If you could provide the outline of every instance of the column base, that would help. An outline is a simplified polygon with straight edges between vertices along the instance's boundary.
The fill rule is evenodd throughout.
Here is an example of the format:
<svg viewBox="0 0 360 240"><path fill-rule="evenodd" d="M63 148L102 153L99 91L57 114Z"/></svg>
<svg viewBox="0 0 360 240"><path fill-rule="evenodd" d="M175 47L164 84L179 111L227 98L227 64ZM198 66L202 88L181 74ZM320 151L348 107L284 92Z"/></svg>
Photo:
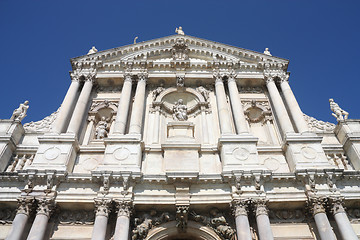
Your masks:
<svg viewBox="0 0 360 240"><path fill-rule="evenodd" d="M51 134L42 136L38 138L40 145L38 149L32 164L25 169L26 170L30 169L43 170L49 170L66 171L70 172L73 169L77 153L79 149L79 144L75 134L66 133L64 134Z"/></svg>
<svg viewBox="0 0 360 240"><path fill-rule="evenodd" d="M127 171L135 173L140 173L141 169L143 143L141 140L141 135L117 135L113 134L104 140L105 146L105 154L104 158L103 163L96 168L96 170L107 170L111 169L113 171Z"/></svg>
<svg viewBox="0 0 360 240"><path fill-rule="evenodd" d="M285 143L283 147L290 170L293 171L305 169L331 169L335 167L330 164L325 154L321 144L322 138L313 133L306 133L300 134L292 133L288 133L285 137Z"/></svg>
<svg viewBox="0 0 360 240"><path fill-rule="evenodd" d="M222 163L223 170L223 174L230 173L234 170L249 170L266 169L265 167L260 165L258 156L257 147L258 138L255 137L249 134L242 134L238 135L222 135L218 143L218 147L220 151L220 155Z"/></svg>

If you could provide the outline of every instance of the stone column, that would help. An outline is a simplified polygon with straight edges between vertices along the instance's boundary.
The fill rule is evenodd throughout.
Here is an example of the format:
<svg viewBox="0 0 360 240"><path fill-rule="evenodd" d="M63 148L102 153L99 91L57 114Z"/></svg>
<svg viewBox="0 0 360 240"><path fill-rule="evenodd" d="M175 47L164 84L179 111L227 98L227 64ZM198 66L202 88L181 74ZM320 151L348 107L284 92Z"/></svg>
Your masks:
<svg viewBox="0 0 360 240"><path fill-rule="evenodd" d="M84 116L86 113L86 108L90 99L90 95L92 90L94 78L94 75L90 74L92 75L88 75L86 79L76 105L72 116L69 125L67 132L74 133L77 135L79 134L80 128L84 118Z"/></svg>
<svg viewBox="0 0 360 240"><path fill-rule="evenodd" d="M126 201L115 201L117 206L118 213L117 214L117 218L115 230L114 240L128 240L129 238L130 224L130 218L132 207L132 202Z"/></svg>
<svg viewBox="0 0 360 240"><path fill-rule="evenodd" d="M89 144L91 136L92 131L93 131L95 119L95 116L89 116L88 121L88 122L85 134L84 136L83 145L85 145Z"/></svg>
<svg viewBox="0 0 360 240"><path fill-rule="evenodd" d="M248 218L247 201L243 200L234 200L233 203L233 213L235 217L236 226L237 238L239 240L252 240L252 237Z"/></svg>
<svg viewBox="0 0 360 240"><path fill-rule="evenodd" d="M310 201L312 215L314 216L315 221L321 240L336 240L336 238L328 219L326 213L324 205L326 200L325 198L311 198Z"/></svg>
<svg viewBox="0 0 360 240"><path fill-rule="evenodd" d="M77 76L76 77L74 76L71 84L64 99L62 103L54 124L51 131L54 133L60 134L61 132L65 131L66 127L67 120L71 115L71 110L75 102L80 83L79 84L79 80Z"/></svg>
<svg viewBox="0 0 360 240"><path fill-rule="evenodd" d="M294 131L293 127L286 109L279 92L273 78L269 76L266 79L266 84L269 94L272 103L278 120L283 134L289 133L293 133Z"/></svg>
<svg viewBox="0 0 360 240"><path fill-rule="evenodd" d="M97 198L99 199L94 199L95 205L95 220L92 235L92 240L105 240L107 227L108 217L109 216L111 200L109 199Z"/></svg>
<svg viewBox="0 0 360 240"><path fill-rule="evenodd" d="M114 134L125 134L126 125L128 117L129 108L131 99L132 81L132 75L128 73L124 73L124 81L119 102L118 110L117 113L114 126Z"/></svg>
<svg viewBox="0 0 360 240"><path fill-rule="evenodd" d="M223 82L223 78L221 74L217 72L218 73L214 73L215 81L215 89L216 97L218 112L218 118L219 116L221 134L233 134L231 126L231 122L230 115L228 109L226 95Z"/></svg>
<svg viewBox="0 0 360 240"><path fill-rule="evenodd" d="M5 240L18 240L22 239L22 235L24 234L24 230L30 214L34 200L33 198L26 198L20 197L22 198L18 198L18 207L16 215L13 221L11 229L8 235Z"/></svg>
<svg viewBox="0 0 360 240"><path fill-rule="evenodd" d="M244 113L243 107L240 98L237 86L235 79L236 75L232 70L229 74L228 79L228 87L230 99L235 125L237 132L237 134L243 133L247 133L249 132L246 119Z"/></svg>
<svg viewBox="0 0 360 240"><path fill-rule="evenodd" d="M38 203L37 212L36 216L29 233L27 240L43 240L47 227L48 223L48 219L49 220L54 207L54 200L52 199L48 199L45 198L37 200Z"/></svg>
<svg viewBox="0 0 360 240"><path fill-rule="evenodd" d="M352 227L345 210L342 204L342 199L338 198L336 199L332 199L332 208L331 210L333 214L340 233L342 238L342 239L351 240L358 240L358 238L353 228Z"/></svg>
<svg viewBox="0 0 360 240"><path fill-rule="evenodd" d="M286 74L281 80L280 86L286 102L291 115L293 119L295 125L299 133L307 132L310 130L309 129L302 112L294 95L289 85L288 80L288 75Z"/></svg>
<svg viewBox="0 0 360 240"><path fill-rule="evenodd" d="M268 202L264 199L259 199L254 201L255 207L255 212L257 225L258 229L259 237L260 240L274 240L270 224L270 222L268 214L268 210L266 206L266 202Z"/></svg>
<svg viewBox="0 0 360 240"><path fill-rule="evenodd" d="M142 125L144 112L145 100L146 82L148 77L147 73L142 73L138 75L138 81L135 95L135 99L133 105L130 121L129 133L132 134L141 134Z"/></svg>

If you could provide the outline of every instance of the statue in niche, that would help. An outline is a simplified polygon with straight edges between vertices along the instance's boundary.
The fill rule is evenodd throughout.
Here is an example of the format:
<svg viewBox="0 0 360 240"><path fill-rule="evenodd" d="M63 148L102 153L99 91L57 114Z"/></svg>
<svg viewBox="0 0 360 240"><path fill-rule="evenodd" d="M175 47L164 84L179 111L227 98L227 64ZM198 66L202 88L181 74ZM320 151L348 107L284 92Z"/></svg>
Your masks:
<svg viewBox="0 0 360 240"><path fill-rule="evenodd" d="M348 118L349 113L344 110L341 108L340 108L338 104L334 102L335 101L331 98L330 100L329 98L330 108L333 113L332 114L338 121L343 120L347 120Z"/></svg>
<svg viewBox="0 0 360 240"><path fill-rule="evenodd" d="M95 133L96 139L101 139L106 138L109 132L109 119L104 118L106 117L101 117L101 119L98 123L95 129Z"/></svg>
<svg viewBox="0 0 360 240"><path fill-rule="evenodd" d="M187 112L187 106L184 104L182 99L179 99L175 104L173 107L173 119L179 121L186 121L188 119Z"/></svg>
<svg viewBox="0 0 360 240"><path fill-rule="evenodd" d="M10 119L10 120L21 121L27 116L26 114L29 107L29 101L26 100L24 103L20 104L18 108L14 110L12 115Z"/></svg>
<svg viewBox="0 0 360 240"><path fill-rule="evenodd" d="M155 101L158 95L161 95L159 94L165 90L165 87L164 89L163 84L159 84L161 85L152 91L153 101Z"/></svg>
<svg viewBox="0 0 360 240"><path fill-rule="evenodd" d="M206 87L200 86L196 88L196 92L197 90L204 98L206 102L209 98L209 93L210 91L205 88Z"/></svg>

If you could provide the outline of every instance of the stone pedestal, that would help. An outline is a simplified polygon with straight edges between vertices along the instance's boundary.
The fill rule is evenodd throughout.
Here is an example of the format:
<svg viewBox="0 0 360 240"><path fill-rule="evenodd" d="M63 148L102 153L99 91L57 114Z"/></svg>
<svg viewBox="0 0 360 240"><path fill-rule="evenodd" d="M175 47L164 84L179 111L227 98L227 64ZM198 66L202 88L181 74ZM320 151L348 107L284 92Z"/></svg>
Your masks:
<svg viewBox="0 0 360 240"><path fill-rule="evenodd" d="M343 146L343 147L345 151L346 155L350 160L356 171L360 169L360 120L358 119L351 119L345 121L343 120L338 122L338 124L335 129L335 133L338 139Z"/></svg>
<svg viewBox="0 0 360 240"><path fill-rule="evenodd" d="M75 161L76 155L79 149L79 144L75 135L71 133L65 133L67 134L53 135L45 135L38 138L40 145L38 149L32 164L25 169L49 170L66 171L72 171Z"/></svg>
<svg viewBox="0 0 360 240"><path fill-rule="evenodd" d="M167 137L165 143L161 144L161 147L164 153L164 166L166 174L177 173L193 173L197 174L199 171L199 156L200 144L196 143L194 136L194 130L195 132L194 124L190 122L182 122L171 122L167 124Z"/></svg>
<svg viewBox="0 0 360 240"><path fill-rule="evenodd" d="M222 135L218 142L222 164L223 169L223 173L230 173L234 170L248 170L261 169L260 163L258 158L257 145L258 138L255 137L249 134L243 134L239 135Z"/></svg>
<svg viewBox="0 0 360 240"><path fill-rule="evenodd" d="M314 168L324 169L335 168L329 162L327 158L321 145L322 138L313 133L309 133L299 134L291 133L285 135L285 142L284 149L289 166L291 171L297 171L295 170Z"/></svg>
<svg viewBox="0 0 360 240"><path fill-rule="evenodd" d="M141 135L116 135L114 134L103 140L106 146L105 150L105 154L103 162L96 170L107 170L111 169L113 171L129 171L137 173L141 173L140 172L142 157L142 152L143 144L141 140Z"/></svg>
<svg viewBox="0 0 360 240"><path fill-rule="evenodd" d="M0 120L0 172L3 172L7 166L14 151L16 147L24 133L24 130L21 123L22 122L10 120Z"/></svg>

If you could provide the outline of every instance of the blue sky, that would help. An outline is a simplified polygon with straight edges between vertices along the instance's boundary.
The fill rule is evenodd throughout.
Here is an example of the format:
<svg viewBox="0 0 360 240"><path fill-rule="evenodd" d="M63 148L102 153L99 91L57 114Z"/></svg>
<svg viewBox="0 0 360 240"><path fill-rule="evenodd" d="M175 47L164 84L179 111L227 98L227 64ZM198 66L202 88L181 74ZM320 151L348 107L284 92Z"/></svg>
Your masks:
<svg viewBox="0 0 360 240"><path fill-rule="evenodd" d="M13 110L24 100L30 100L29 116L22 122L37 121L54 112L60 105L70 83L69 71L71 70L69 59L86 53L94 44L100 51L132 43L135 36L139 37L138 42L175 34L174 29L181 24L186 34L252 50L262 52L267 46L273 55L289 59L290 83L303 112L318 119L335 122L329 109L328 99L332 97L346 110L350 113L350 118L360 118L359 97L360 77L358 71L360 64L360 0L346 1L277 0L251 1L162 1L80 1L20 1L0 0L0 44L1 48L0 67L1 74L0 119L9 118Z"/></svg>

